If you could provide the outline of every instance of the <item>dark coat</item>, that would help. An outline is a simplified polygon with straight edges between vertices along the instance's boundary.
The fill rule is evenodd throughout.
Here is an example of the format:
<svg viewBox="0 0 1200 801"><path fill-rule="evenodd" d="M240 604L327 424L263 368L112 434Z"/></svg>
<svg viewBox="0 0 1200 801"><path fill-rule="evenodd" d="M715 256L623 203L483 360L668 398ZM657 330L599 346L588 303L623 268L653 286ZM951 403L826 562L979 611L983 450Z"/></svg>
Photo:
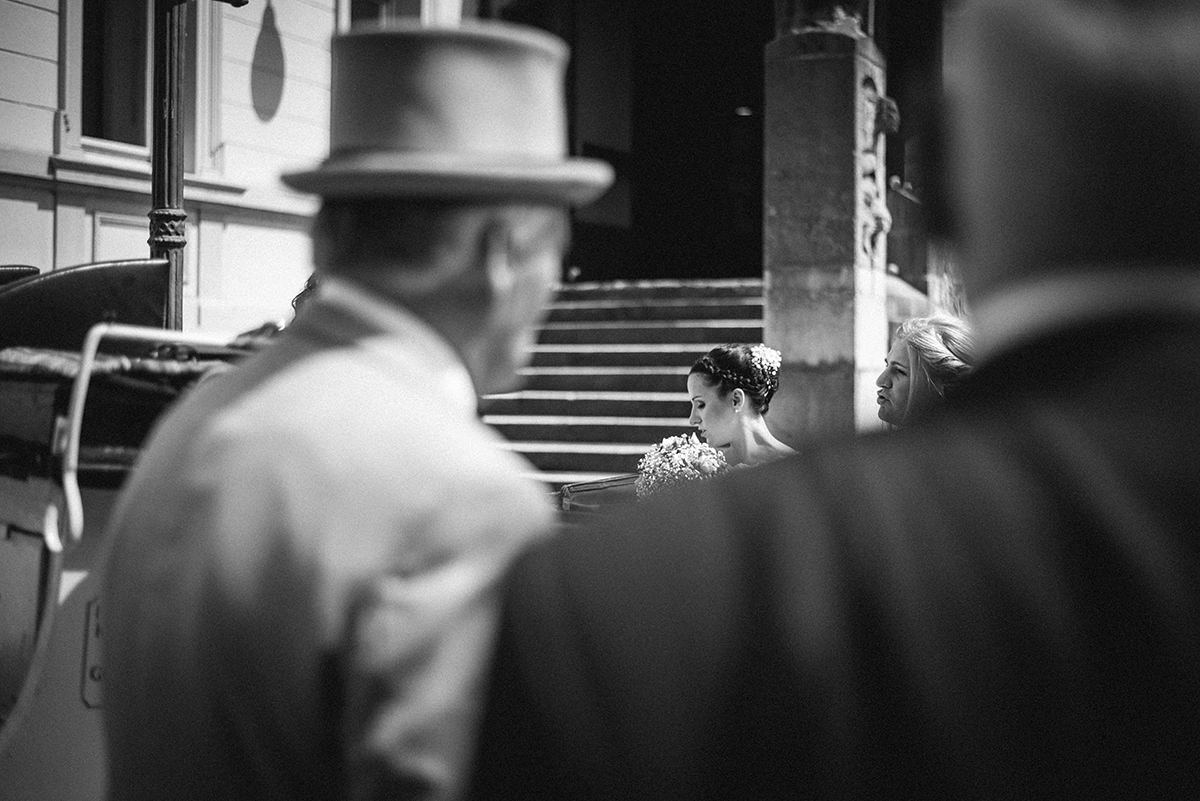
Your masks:
<svg viewBox="0 0 1200 801"><path fill-rule="evenodd" d="M687 487L679 495L640 505L595 531L571 532L528 553L512 575L475 780L475 799L996 798L1200 798L1200 386L1200 319L1162 316L1112 320L1033 341L984 364L940 419L914 429L822 443L782 462Z"/></svg>

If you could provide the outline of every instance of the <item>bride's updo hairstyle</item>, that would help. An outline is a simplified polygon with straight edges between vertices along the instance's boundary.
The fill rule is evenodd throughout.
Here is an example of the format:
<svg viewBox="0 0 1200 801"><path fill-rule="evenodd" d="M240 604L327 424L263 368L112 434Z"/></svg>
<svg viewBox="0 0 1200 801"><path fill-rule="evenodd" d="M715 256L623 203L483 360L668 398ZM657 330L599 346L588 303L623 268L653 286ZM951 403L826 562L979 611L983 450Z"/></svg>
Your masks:
<svg viewBox="0 0 1200 801"><path fill-rule="evenodd" d="M760 414L766 414L772 397L778 389L781 358L779 351L761 344L729 344L716 347L695 362L692 366L689 374L699 374L708 386L719 386L719 393L723 398L735 389L743 390L755 410Z"/></svg>

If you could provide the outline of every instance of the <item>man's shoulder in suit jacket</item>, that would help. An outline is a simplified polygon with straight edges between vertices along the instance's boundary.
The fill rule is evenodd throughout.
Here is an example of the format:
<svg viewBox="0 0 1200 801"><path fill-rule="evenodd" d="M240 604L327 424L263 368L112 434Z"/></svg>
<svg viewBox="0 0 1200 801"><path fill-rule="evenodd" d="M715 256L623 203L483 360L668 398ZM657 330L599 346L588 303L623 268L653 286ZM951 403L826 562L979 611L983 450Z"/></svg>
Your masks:
<svg viewBox="0 0 1200 801"><path fill-rule="evenodd" d="M588 798L971 797L1129 796L1186 797L1200 789L1200 427L1192 406L1200 394L1194 356L1200 337L1196 319L1164 317L1113 320L1048 336L990 360L942 418L923 427L814 444L792 459L690 487L534 549L518 564L511 581L476 777L476 797Z"/></svg>

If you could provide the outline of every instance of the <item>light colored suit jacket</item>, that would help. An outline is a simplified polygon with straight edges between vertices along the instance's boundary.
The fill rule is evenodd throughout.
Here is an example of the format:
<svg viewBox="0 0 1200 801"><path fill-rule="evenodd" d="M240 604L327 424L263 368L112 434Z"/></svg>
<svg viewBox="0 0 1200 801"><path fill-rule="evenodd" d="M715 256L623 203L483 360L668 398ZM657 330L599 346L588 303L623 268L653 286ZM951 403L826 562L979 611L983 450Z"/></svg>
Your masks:
<svg viewBox="0 0 1200 801"><path fill-rule="evenodd" d="M113 799L448 798L458 788L477 718L481 676L495 626L495 581L519 547L548 529L553 517L548 494L527 478L528 464L498 447L498 436L477 420L475 394L460 360L435 333L414 317L336 284L310 304L275 343L230 372L205 381L162 420L130 478L110 526L102 601L106 655L106 710Z"/></svg>

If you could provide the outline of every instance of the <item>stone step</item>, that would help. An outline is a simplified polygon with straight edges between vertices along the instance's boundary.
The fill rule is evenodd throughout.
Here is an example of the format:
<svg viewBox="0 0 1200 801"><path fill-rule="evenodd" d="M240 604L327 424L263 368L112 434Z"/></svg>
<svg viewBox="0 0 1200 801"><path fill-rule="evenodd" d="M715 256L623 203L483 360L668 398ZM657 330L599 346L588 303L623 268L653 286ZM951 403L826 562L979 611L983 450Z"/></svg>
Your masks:
<svg viewBox="0 0 1200 801"><path fill-rule="evenodd" d="M547 323L596 321L697 319L704 320L762 320L764 305L761 296L751 297L708 298L651 298L634 304L628 300L581 300L559 301L552 304L548 310Z"/></svg>
<svg viewBox="0 0 1200 801"><path fill-rule="evenodd" d="M689 366L673 367L547 367L526 368L520 371L521 389L535 391L561 391L660 392L685 393Z"/></svg>
<svg viewBox="0 0 1200 801"><path fill-rule="evenodd" d="M479 401L479 410L485 414L567 414L566 409L572 410L570 414L622 417L679 417L690 413L686 392L582 392L575 390L521 390L497 395L488 395Z"/></svg>
<svg viewBox="0 0 1200 801"><path fill-rule="evenodd" d="M653 443L581 443L550 441L511 441L505 446L523 456L540 472L558 472L608 474L635 472L637 463Z"/></svg>
<svg viewBox="0 0 1200 801"><path fill-rule="evenodd" d="M559 287L556 296L559 300L615 299L633 302L649 298L702 298L763 297L763 283L761 279L745 278L710 280L700 282L679 280L615 281L611 282L587 282L564 284Z"/></svg>
<svg viewBox="0 0 1200 801"><path fill-rule="evenodd" d="M536 368L567 367L656 367L689 369L696 360L721 343L715 342L697 342L693 343L648 344L570 344L538 345L533 348L531 367Z"/></svg>
<svg viewBox="0 0 1200 801"><path fill-rule="evenodd" d="M575 444L594 443L637 444L644 449L666 437L686 432L691 430L686 418L617 417L563 415L485 415L481 418L508 440L513 442L558 440Z"/></svg>
<svg viewBox="0 0 1200 801"><path fill-rule="evenodd" d="M756 278L697 282L670 280L570 284L562 286L548 311L519 390L485 397L479 405L485 421L505 437L507 447L525 456L537 471L536 476L551 492L566 484L593 481L634 471L640 458L661 438L691 431L685 379L692 364L712 348L728 342L758 342L763 336L763 283Z"/></svg>
<svg viewBox="0 0 1200 801"><path fill-rule="evenodd" d="M674 321L622 321L571 323L548 323L542 326L537 340L539 344L627 344L654 343L658 344L707 342L715 340L722 342L757 342L762 340L763 330L762 321L734 320L678 320Z"/></svg>

